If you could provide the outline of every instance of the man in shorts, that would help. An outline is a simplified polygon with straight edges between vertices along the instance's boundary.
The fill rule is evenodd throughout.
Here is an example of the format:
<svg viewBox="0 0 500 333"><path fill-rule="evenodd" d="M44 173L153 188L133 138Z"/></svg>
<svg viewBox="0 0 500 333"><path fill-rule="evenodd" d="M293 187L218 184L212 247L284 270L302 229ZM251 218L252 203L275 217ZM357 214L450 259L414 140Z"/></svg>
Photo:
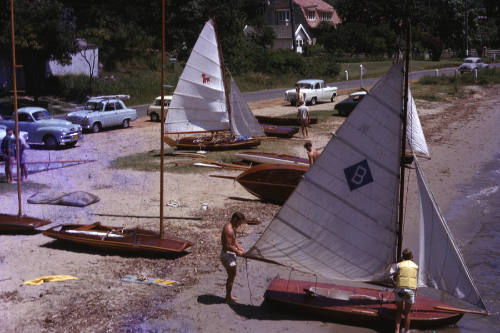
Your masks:
<svg viewBox="0 0 500 333"><path fill-rule="evenodd" d="M410 325L410 313L412 305L415 303L415 296L417 287L418 267L413 261L413 256L411 251L407 248L402 251L402 261L396 264L396 270L395 274L396 278L395 299L396 306L395 327L395 332L398 333L400 328L401 316L402 312L405 316L405 331L408 332Z"/></svg>
<svg viewBox="0 0 500 333"><path fill-rule="evenodd" d="M233 284L237 273L236 260L236 256L242 256L244 252L243 248L240 247L236 237L236 229L245 222L245 216L239 212L235 212L232 216L230 221L224 225L221 235L222 250L221 251L220 258L223 265L227 272L228 276L226 284L226 296L225 301L229 304L237 300L237 298L231 295Z"/></svg>
<svg viewBox="0 0 500 333"><path fill-rule="evenodd" d="M299 120L301 127L301 131L304 138L308 138L308 132L307 127L309 126L309 122L310 122L308 109L304 102L305 101L301 101L299 106L298 109L297 119Z"/></svg>
<svg viewBox="0 0 500 333"><path fill-rule="evenodd" d="M1 143L1 150L5 157L5 171L6 179L8 183L13 183L12 168L15 163L15 138L13 135L13 129L7 127L6 134Z"/></svg>
<svg viewBox="0 0 500 333"><path fill-rule="evenodd" d="M317 150L313 148L311 142L307 142L304 144L304 148L306 149L309 161L309 165L312 166L317 158L318 158L320 154Z"/></svg>

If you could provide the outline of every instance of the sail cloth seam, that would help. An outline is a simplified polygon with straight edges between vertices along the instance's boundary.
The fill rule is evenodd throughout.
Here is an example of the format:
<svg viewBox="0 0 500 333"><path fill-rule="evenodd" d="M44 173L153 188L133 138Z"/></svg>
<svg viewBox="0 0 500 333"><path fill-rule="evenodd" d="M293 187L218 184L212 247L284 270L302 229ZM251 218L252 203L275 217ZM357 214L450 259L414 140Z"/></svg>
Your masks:
<svg viewBox="0 0 500 333"><path fill-rule="evenodd" d="M218 61L214 61L212 58L208 57L207 57L203 54L199 52L194 48L193 47L192 54L194 53L202 57L203 58L208 60L214 64L220 66L220 63ZM191 65L187 66L189 67L198 70L197 68ZM201 37L208 41L208 39L206 39L202 36L199 37ZM215 44L211 43L211 44L216 46Z"/></svg>
<svg viewBox="0 0 500 333"><path fill-rule="evenodd" d="M394 110L394 108L379 98L379 97L372 94L369 96L373 98L384 107L390 111L395 115L399 117L401 117L401 111Z"/></svg>
<svg viewBox="0 0 500 333"><path fill-rule="evenodd" d="M399 178L398 174L394 172L389 169L372 157L365 152L355 147L348 141L337 135L336 140L340 140L342 142L350 148L359 154L366 157L369 161L374 163L379 167L384 170L389 174L393 175L394 177Z"/></svg>
<svg viewBox="0 0 500 333"><path fill-rule="evenodd" d="M188 83L197 85L199 88L203 87L203 89L217 92L221 95L223 95L223 90L207 85L201 85L195 81L194 80L190 80L183 78L179 78L179 82L182 81ZM199 95L191 95L184 93L174 92L174 96L183 96L190 97L198 99L205 99L200 97ZM167 109L171 109L170 105ZM225 100L225 96L223 99Z"/></svg>
<svg viewBox="0 0 500 333"><path fill-rule="evenodd" d="M289 207L292 210L298 215L302 216L305 219L323 228L323 229L337 238L341 239L345 242L351 245L355 248L363 252L361 248L355 244L344 238L340 237L340 235L329 228L329 225L327 225L316 223L311 219L306 216L299 211L293 208ZM296 227L293 226L288 222L280 218L278 214L277 218L285 224L303 235L309 239L313 239ZM361 233L376 241L376 242L380 242L380 240L373 237L369 234L364 232L358 228L353 227ZM316 243L325 248L330 252L334 252L333 250L328 248L321 243L317 242ZM353 262L341 256L340 254L336 253L337 257L338 256L347 262ZM370 257L379 262L383 261L373 256L369 253L367 253ZM336 214L337 220L342 220L346 225L349 222L339 218ZM317 206L318 207L326 211L323 207ZM366 273L370 273L369 271L365 269ZM388 247L384 244L381 244L386 247ZM303 198L308 199L303 196ZM300 193L297 194L301 195Z"/></svg>

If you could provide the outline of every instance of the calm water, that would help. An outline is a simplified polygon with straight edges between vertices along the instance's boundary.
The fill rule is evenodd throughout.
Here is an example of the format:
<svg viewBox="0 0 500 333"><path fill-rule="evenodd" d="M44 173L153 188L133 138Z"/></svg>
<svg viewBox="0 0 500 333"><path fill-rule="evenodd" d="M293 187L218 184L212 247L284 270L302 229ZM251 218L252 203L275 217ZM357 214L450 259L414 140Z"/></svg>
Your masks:
<svg viewBox="0 0 500 333"><path fill-rule="evenodd" d="M494 160L482 166L471 184L462 185L458 186L463 195L452 203L451 208L445 215L455 237L459 244L468 267L475 282L491 315L487 317L472 315L465 315L463 319L457 323L458 329L450 329L450 332L500 332L500 154Z"/></svg>

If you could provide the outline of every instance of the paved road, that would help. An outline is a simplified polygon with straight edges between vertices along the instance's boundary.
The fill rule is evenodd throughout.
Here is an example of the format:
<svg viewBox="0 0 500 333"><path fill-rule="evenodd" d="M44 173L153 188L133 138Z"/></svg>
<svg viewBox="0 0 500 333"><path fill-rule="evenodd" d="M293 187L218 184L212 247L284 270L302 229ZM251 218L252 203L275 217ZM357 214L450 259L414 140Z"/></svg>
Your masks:
<svg viewBox="0 0 500 333"><path fill-rule="evenodd" d="M274 89L242 93L247 102L252 102L280 98L284 98L284 93L287 89L280 88L278 89ZM348 81L344 81L329 83L327 85L339 87L339 91L344 90L356 89L360 87L360 80L352 80ZM423 70L425 71L410 72L410 80L417 80L426 75L435 75L435 70ZM439 75L454 75L456 67L446 68L439 69ZM142 117L146 116L147 105L143 105L139 106L136 106L138 117ZM381 78L369 78L363 80L363 86L368 87L372 86ZM490 67L500 67L500 62L495 64L490 64Z"/></svg>

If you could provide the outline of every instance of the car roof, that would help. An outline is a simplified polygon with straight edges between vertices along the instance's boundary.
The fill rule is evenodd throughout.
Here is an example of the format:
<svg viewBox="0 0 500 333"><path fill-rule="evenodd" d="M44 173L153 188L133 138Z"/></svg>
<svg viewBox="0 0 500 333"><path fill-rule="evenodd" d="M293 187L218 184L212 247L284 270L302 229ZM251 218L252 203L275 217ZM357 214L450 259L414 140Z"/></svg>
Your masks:
<svg viewBox="0 0 500 333"><path fill-rule="evenodd" d="M33 107L23 107L18 109L18 112L23 112L32 113L38 111L47 111L46 109L41 107L35 106Z"/></svg>
<svg viewBox="0 0 500 333"><path fill-rule="evenodd" d="M468 57L464 59L464 61L469 60L481 60L481 58L479 57Z"/></svg>
<svg viewBox="0 0 500 333"><path fill-rule="evenodd" d="M121 101L120 99L116 99L102 98L92 98L87 101L87 102L91 102L96 103L107 101L105 102L114 102Z"/></svg>
<svg viewBox="0 0 500 333"><path fill-rule="evenodd" d="M172 96L170 95L166 95L165 94L164 99L169 100L173 99L172 98ZM161 96L159 96L154 99L156 100L161 100Z"/></svg>
<svg viewBox="0 0 500 333"><path fill-rule="evenodd" d="M365 95L368 93L364 90L360 90L362 91L357 91L350 94L350 96L356 96Z"/></svg>
<svg viewBox="0 0 500 333"><path fill-rule="evenodd" d="M297 84L301 83L312 84L317 83L322 81L324 80L316 79L303 79L305 80L300 80L295 83Z"/></svg>

